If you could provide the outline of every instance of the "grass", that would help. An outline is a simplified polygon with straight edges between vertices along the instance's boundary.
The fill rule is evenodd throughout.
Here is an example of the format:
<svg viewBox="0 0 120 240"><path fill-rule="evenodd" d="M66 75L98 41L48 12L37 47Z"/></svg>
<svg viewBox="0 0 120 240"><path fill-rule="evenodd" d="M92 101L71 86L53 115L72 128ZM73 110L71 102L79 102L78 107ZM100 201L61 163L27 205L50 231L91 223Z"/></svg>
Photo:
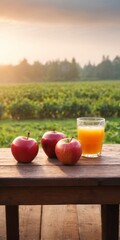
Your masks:
<svg viewBox="0 0 120 240"><path fill-rule="evenodd" d="M11 143L15 137L22 135L26 136L29 131L30 133L32 138L35 138L39 143L41 139L41 138L45 131L52 130L60 131L66 134L67 137L73 137L77 138L77 136L76 119L72 119L56 120L47 119L45 120L27 120L21 121L5 120L1 120L0 123L0 147L10 147ZM120 123L119 118L108 118L110 119L106 119L106 126L105 143L120 143Z"/></svg>

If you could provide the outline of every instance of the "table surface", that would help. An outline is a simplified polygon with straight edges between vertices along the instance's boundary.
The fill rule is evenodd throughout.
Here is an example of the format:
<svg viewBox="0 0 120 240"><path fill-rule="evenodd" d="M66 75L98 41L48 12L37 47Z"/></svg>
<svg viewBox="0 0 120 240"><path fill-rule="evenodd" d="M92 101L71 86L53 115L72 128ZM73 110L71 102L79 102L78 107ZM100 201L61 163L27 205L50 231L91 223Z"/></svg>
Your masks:
<svg viewBox="0 0 120 240"><path fill-rule="evenodd" d="M81 157L77 164L73 166L69 166L63 165L56 159L49 159L45 154L41 148L39 149L39 153L32 163L17 163L17 162L12 155L10 148L0 148L0 187L7 186L5 187L28 186L109 186L120 186L120 144L105 144L103 147L102 155L98 158L89 159Z"/></svg>
<svg viewBox="0 0 120 240"><path fill-rule="evenodd" d="M102 234L102 240L118 240L119 218L120 188L120 147L119 143L114 145L104 145L102 155L101 157L92 159L83 158L81 157L76 165L72 166L64 166L56 159L48 159L42 149L40 149L38 154L32 163L26 164L16 162L12 155L10 148L5 149L1 148L0 151L0 205L6 205L6 220L7 238L8 240L13 239L19 240L19 216L18 205L33 205L64 204L101 204Z"/></svg>
<svg viewBox="0 0 120 240"><path fill-rule="evenodd" d="M102 155L101 157L94 159L81 158L75 166L64 166L56 159L48 159L42 149L40 149L38 155L32 163L26 164L21 164L16 162L11 153L10 148L6 149L0 148L0 205L6 205L6 219L7 239L10 240L12 239L19 240L19 216L18 205L33 205L64 204L101 204L102 234L102 240L118 240L119 220L120 187L120 144L114 145L104 145Z"/></svg>

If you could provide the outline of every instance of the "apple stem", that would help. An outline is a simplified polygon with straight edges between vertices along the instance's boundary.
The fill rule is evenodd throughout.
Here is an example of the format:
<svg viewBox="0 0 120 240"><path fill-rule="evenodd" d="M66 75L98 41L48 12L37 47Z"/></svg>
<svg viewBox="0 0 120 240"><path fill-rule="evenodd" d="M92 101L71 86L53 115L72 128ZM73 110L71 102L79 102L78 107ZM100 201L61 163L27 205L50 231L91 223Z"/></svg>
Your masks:
<svg viewBox="0 0 120 240"><path fill-rule="evenodd" d="M30 132L28 132L27 136L27 140L30 136Z"/></svg>
<svg viewBox="0 0 120 240"><path fill-rule="evenodd" d="M69 138L71 139L67 139L67 142L70 143L72 141L73 137Z"/></svg>

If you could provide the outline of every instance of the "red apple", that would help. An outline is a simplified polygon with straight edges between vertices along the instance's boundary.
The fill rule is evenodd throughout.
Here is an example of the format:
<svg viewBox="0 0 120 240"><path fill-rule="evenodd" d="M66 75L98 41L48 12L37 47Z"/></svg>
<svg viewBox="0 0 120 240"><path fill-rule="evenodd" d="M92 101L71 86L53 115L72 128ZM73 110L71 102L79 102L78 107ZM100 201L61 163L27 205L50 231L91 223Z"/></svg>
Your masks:
<svg viewBox="0 0 120 240"><path fill-rule="evenodd" d="M54 158L56 157L55 150L55 146L57 142L61 139L65 138L66 136L65 137L64 133L55 131L46 131L48 132L44 133L41 139L41 141L42 147L44 151L49 158Z"/></svg>
<svg viewBox="0 0 120 240"><path fill-rule="evenodd" d="M14 139L11 145L11 151L15 159L19 162L27 163L32 161L36 156L38 152L39 146L38 147L38 142L34 139L29 137L29 133L28 136L28 137L23 136L19 136Z"/></svg>
<svg viewBox="0 0 120 240"><path fill-rule="evenodd" d="M73 138L66 138L61 140L56 144L55 151L56 155L59 161L60 160L63 164L70 165L74 165L80 158L82 153L82 149L81 145L79 141Z"/></svg>

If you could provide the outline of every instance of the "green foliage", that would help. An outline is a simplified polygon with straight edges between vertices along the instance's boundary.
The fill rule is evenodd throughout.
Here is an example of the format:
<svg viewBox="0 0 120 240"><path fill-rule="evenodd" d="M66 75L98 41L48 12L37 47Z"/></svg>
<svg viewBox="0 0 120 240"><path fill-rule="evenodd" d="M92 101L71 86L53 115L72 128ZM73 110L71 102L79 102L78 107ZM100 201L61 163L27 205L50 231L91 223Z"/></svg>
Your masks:
<svg viewBox="0 0 120 240"><path fill-rule="evenodd" d="M96 109L100 116L102 116L106 118L108 117L119 116L119 112L118 105L114 100L111 105L111 101L108 102L100 102L98 106L97 105Z"/></svg>
<svg viewBox="0 0 120 240"><path fill-rule="evenodd" d="M4 110L4 108L3 104L0 104L0 120L2 118Z"/></svg>
<svg viewBox="0 0 120 240"><path fill-rule="evenodd" d="M118 119L118 122L114 122L106 121L106 128L105 141L109 143L120 143L120 123Z"/></svg>
<svg viewBox="0 0 120 240"><path fill-rule="evenodd" d="M52 119L75 118L81 116L101 116L106 118L109 117L120 117L120 86L119 81L90 81L88 82L82 82L48 83L41 83L17 85L7 86L0 86L0 101L1 105L0 110L1 114L0 117L4 118L21 119Z"/></svg>
<svg viewBox="0 0 120 240"><path fill-rule="evenodd" d="M0 126L0 147L9 147L12 141L16 136L23 135L27 135L27 132L31 132L31 137L35 138L40 142L41 137L45 131L55 129L63 132L69 137L73 136L77 138L76 122L76 118L80 116L99 116L107 118L110 117L115 117L115 120L109 119L109 121L107 120L106 126L105 143L120 143L120 123L119 119L120 115L120 86L119 81L88 81L84 82L47 83L24 84L22 85L0 86L0 118L2 118ZM31 120L25 120L27 119L33 119ZM24 121L20 120L24 119Z"/></svg>
<svg viewBox="0 0 120 240"><path fill-rule="evenodd" d="M24 100L19 101L21 100L18 100L12 103L12 105L10 107L10 113L13 119L30 119L35 117L35 106L34 102L33 102L28 99L22 99Z"/></svg>

